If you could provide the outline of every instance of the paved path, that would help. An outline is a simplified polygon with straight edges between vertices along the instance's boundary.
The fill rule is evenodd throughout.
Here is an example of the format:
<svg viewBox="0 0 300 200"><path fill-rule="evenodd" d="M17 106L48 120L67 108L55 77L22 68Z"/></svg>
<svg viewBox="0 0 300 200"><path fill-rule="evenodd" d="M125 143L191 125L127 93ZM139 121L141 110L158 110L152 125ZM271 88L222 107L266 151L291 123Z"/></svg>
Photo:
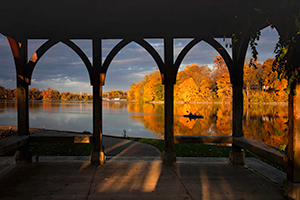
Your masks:
<svg viewBox="0 0 300 200"><path fill-rule="evenodd" d="M124 139L120 137L120 138L108 136L103 136L103 142L104 150L105 154L109 157L113 156L130 157L135 157L160 156L161 152L156 148L154 146L142 143ZM45 136L50 137L51 135L58 136L71 136L73 137L77 135L73 132L60 131L43 129L33 129L29 132L34 135L41 136ZM71 138L72 142L73 138Z"/></svg>
<svg viewBox="0 0 300 200"><path fill-rule="evenodd" d="M104 153L109 157L113 156L124 157L159 157L161 153L158 149L151 145L146 144L129 140L121 139L123 138L105 137L104 135L103 139Z"/></svg>
<svg viewBox="0 0 300 200"><path fill-rule="evenodd" d="M61 160L53 158L45 158L41 157L41 161L37 163L18 165L0 177L0 189L1 199L90 199L88 200L97 199L105 200L118 199L158 199L198 199L209 200L240 199L247 200L260 199L269 200L284 199L282 188L245 166L233 166L229 164L227 158L180 158L176 166L170 167L162 165L160 160L155 157L146 157L138 159L130 157L114 157L108 161L103 165L97 166L91 165L88 161L88 157L72 158Z"/></svg>
<svg viewBox="0 0 300 200"><path fill-rule="evenodd" d="M88 156L72 157L40 157L38 163L14 165L12 157L0 157L0 199L73 199L99 199L103 200L120 199L141 199L145 200L149 199L180 199L223 200L236 199L251 200L255 199L274 200L284 199L281 185L286 175L280 171L254 158L246 158L246 166L233 166L229 164L228 158L178 158L177 164L173 167L163 166L160 159L160 152L154 147L149 145L131 141L120 138L104 137L103 142L108 159L104 165L96 166L90 164Z"/></svg>

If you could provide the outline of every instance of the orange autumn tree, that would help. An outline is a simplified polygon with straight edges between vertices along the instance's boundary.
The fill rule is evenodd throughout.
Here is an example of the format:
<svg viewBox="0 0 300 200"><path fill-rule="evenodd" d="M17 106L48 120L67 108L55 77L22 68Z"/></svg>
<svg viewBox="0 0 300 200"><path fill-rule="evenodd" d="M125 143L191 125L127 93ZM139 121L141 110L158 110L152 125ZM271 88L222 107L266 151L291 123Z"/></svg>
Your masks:
<svg viewBox="0 0 300 200"><path fill-rule="evenodd" d="M224 101L229 102L232 100L232 86L230 82L230 78L228 73L224 73L217 81L217 94L220 100L224 102Z"/></svg>
<svg viewBox="0 0 300 200"><path fill-rule="evenodd" d="M203 101L209 102L213 100L213 90L212 92L213 81L208 77L207 77L201 81L199 88L199 98Z"/></svg>
<svg viewBox="0 0 300 200"><path fill-rule="evenodd" d="M281 81L278 77L278 72L273 69L277 67L278 66L273 67L273 61L274 63L275 59L268 59L262 64L263 71L262 80L263 78L264 95L266 100L271 101L279 102L283 102L287 101L288 97L287 92L286 94L287 83L288 83L286 79L281 79Z"/></svg>
<svg viewBox="0 0 300 200"><path fill-rule="evenodd" d="M162 101L164 96L163 87L160 74L159 71L155 71L148 74L150 75L145 75L143 79L137 83L133 83L130 85L130 89L128 92L127 100L132 101L141 101L145 102L156 101Z"/></svg>
<svg viewBox="0 0 300 200"><path fill-rule="evenodd" d="M174 102L211 102L213 101L230 102L232 98L232 88L228 69L222 57L219 55L214 57L213 65L213 69L211 69L206 65L200 65L194 64L186 65L183 70L179 71L177 74L176 84L174 86ZM244 67L244 99L246 103L257 102L284 102L287 98L286 90L287 80L278 80L278 74L272 70L272 66L274 59L269 59L262 64L255 61L255 67L250 66L246 61ZM131 101L151 102L154 101L163 101L164 95L164 87L161 82L160 71L154 71L149 74L144 76L143 80L136 83L131 84L127 99Z"/></svg>
<svg viewBox="0 0 300 200"><path fill-rule="evenodd" d="M276 80L275 85L274 83L274 88L275 92L274 99L276 102L286 102L288 100L288 96L286 90L288 85L288 81L285 79L281 79L283 80Z"/></svg>
<svg viewBox="0 0 300 200"><path fill-rule="evenodd" d="M245 62L244 67L244 101L248 103L252 101L259 101L261 100L259 97L261 91L262 85L262 68L261 64L255 61L254 62L255 66L253 65L250 66L248 62Z"/></svg>
<svg viewBox="0 0 300 200"><path fill-rule="evenodd" d="M0 99L6 99L6 91L4 87L0 86Z"/></svg>
<svg viewBox="0 0 300 200"><path fill-rule="evenodd" d="M163 100L163 87L160 74L159 71L154 71L156 72L151 72L145 81L144 88L144 93L143 98L142 100L146 102L152 101L156 101ZM147 76L146 74L145 78Z"/></svg>
<svg viewBox="0 0 300 200"><path fill-rule="evenodd" d="M221 56L222 55L218 55L214 57L213 64L213 70L211 74L211 78L213 82L212 90L216 92L217 90L217 80L222 77L222 75L226 73L229 74L229 72L227 66L225 62Z"/></svg>
<svg viewBox="0 0 300 200"><path fill-rule="evenodd" d="M45 90L42 90L42 98L43 96L42 100L60 100L60 95L59 91L51 89L52 88L49 88Z"/></svg>
<svg viewBox="0 0 300 200"><path fill-rule="evenodd" d="M135 100L135 90L136 84L134 81L130 86L130 90L128 91L127 100L130 101Z"/></svg>
<svg viewBox="0 0 300 200"><path fill-rule="evenodd" d="M205 101L209 101L211 100L213 95L212 96L211 88L213 84L210 76L211 72L211 70L207 65L203 65L199 66L196 64L193 64L185 66L184 70L179 72L177 76L176 84L174 88L175 89L174 96L175 101L191 102L194 101L198 102Z"/></svg>
<svg viewBox="0 0 300 200"><path fill-rule="evenodd" d="M199 89L196 84L192 78L188 78L188 79L181 83L178 89L179 89L179 93L176 94L179 95L180 95L179 98L180 99L184 101L184 102L188 102L198 100L199 93Z"/></svg>
<svg viewBox="0 0 300 200"><path fill-rule="evenodd" d="M41 100L43 98L42 93L37 89L39 88L34 87L32 88L30 88L28 92L28 96L30 100Z"/></svg>

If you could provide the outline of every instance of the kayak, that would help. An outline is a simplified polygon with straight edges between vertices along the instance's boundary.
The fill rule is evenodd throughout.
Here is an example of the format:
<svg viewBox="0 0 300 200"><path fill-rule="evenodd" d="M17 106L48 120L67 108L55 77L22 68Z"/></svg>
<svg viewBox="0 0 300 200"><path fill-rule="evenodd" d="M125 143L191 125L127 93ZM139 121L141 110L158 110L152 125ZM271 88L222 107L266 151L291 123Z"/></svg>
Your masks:
<svg viewBox="0 0 300 200"><path fill-rule="evenodd" d="M191 113L188 115L183 115L183 117L186 117L191 119L204 118L204 116L200 115L195 114L197 113L193 114Z"/></svg>

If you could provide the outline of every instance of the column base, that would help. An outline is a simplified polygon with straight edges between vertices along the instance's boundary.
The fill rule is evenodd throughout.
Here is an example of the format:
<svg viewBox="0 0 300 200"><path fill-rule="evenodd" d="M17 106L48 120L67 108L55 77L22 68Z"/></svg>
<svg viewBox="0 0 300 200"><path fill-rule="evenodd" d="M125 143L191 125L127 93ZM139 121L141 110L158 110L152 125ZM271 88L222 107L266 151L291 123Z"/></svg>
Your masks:
<svg viewBox="0 0 300 200"><path fill-rule="evenodd" d="M175 152L167 152L163 151L161 155L161 158L164 165L173 166L176 164L176 156Z"/></svg>
<svg viewBox="0 0 300 200"><path fill-rule="evenodd" d="M16 151L14 155L15 163L18 164L28 164L32 162L32 155L30 151L23 151L17 150L19 151Z"/></svg>
<svg viewBox="0 0 300 200"><path fill-rule="evenodd" d="M285 195L290 199L296 200L300 200L300 183L294 183L290 181L286 180L283 185Z"/></svg>
<svg viewBox="0 0 300 200"><path fill-rule="evenodd" d="M103 151L99 152L100 151L92 151L90 156L90 160L92 164L99 165L100 165L104 164L106 160L106 156Z"/></svg>
<svg viewBox="0 0 300 200"><path fill-rule="evenodd" d="M242 150L237 152L233 151L230 151L229 160L230 158L230 163L234 165L244 165L245 163L245 154L243 148Z"/></svg>

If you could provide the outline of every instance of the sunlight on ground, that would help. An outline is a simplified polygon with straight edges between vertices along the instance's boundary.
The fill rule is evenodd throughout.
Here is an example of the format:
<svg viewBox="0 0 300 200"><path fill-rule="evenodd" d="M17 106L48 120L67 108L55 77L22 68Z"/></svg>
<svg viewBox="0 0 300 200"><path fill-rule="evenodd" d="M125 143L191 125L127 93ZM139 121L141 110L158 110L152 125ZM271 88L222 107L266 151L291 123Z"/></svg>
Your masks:
<svg viewBox="0 0 300 200"><path fill-rule="evenodd" d="M100 193L105 192L108 190L115 192L153 192L157 185L160 175L161 175L162 165L160 162L155 162L149 163L145 161L138 162L133 162L129 164L115 163L108 168L102 171L101 178L97 177L99 183L95 187L96 193ZM100 168L105 168L105 166L100 166ZM144 172L147 171L147 173Z"/></svg>

